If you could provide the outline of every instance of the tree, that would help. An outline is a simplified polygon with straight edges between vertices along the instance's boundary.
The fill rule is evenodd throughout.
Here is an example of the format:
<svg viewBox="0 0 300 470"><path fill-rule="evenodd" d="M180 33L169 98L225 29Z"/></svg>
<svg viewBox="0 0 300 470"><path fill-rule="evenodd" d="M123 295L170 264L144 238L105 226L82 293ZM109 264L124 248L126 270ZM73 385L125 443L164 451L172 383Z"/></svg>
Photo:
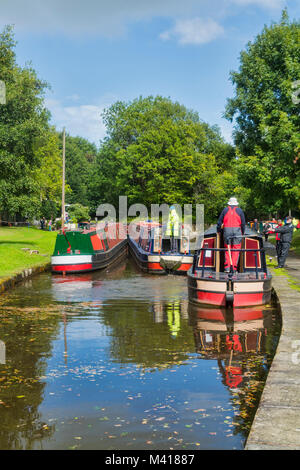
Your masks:
<svg viewBox="0 0 300 470"><path fill-rule="evenodd" d="M62 184L62 153L60 147L59 135L54 128L50 128L49 131L44 133L36 142L35 156L41 164L36 170L35 175L39 187L41 207L41 214L47 218L45 219L55 218L61 208ZM65 185L67 195L71 190L68 184Z"/></svg>
<svg viewBox="0 0 300 470"><path fill-rule="evenodd" d="M222 145L228 158L230 153L217 128L200 121L198 114L171 100L160 96L151 97L136 99L129 103L117 102L104 112L103 117L107 130L107 138L104 139L97 158L90 198L95 209L99 203L109 202L117 206L119 195L127 195L129 204L138 203L144 204L149 208L151 204L172 204L205 203L206 218L215 216L223 199L222 182L219 177L220 171L217 161L222 159Z"/></svg>
<svg viewBox="0 0 300 470"><path fill-rule="evenodd" d="M95 163L97 153L97 149L95 145L82 137L74 137L66 134L66 181L70 188L70 191L67 199L69 203L73 204L77 203L85 206L89 206L88 189L91 183L92 173L93 167ZM61 145L62 139L60 138L59 142Z"/></svg>
<svg viewBox="0 0 300 470"><path fill-rule="evenodd" d="M87 221L90 219L89 214L89 208L82 205L78 203L74 204L72 204L68 209L68 213L70 218L75 222L80 222Z"/></svg>
<svg viewBox="0 0 300 470"><path fill-rule="evenodd" d="M40 207L39 186L36 176L36 170L40 164L39 158L35 150L36 142L48 127L49 113L44 107L43 96L47 84L38 78L36 72L29 66L22 68L16 64L14 36L12 26L6 26L0 36L0 79L5 82L6 92L6 104L0 104L0 199L1 213L10 216L17 214L30 217L36 214Z"/></svg>
<svg viewBox="0 0 300 470"><path fill-rule="evenodd" d="M300 109L299 104L294 103L292 97L294 82L298 80L300 76L299 49L300 45L300 22L291 22L285 9L279 24L274 24L263 29L262 33L258 35L253 43L249 42L246 49L240 54L240 67L238 72L231 72L231 80L235 87L235 97L228 100L225 115L231 121L235 120L234 140L237 147L238 162L237 169L241 186L247 189L248 208L254 213L266 214L279 211L285 212L290 208L299 208L300 191L299 168L300 144Z"/></svg>

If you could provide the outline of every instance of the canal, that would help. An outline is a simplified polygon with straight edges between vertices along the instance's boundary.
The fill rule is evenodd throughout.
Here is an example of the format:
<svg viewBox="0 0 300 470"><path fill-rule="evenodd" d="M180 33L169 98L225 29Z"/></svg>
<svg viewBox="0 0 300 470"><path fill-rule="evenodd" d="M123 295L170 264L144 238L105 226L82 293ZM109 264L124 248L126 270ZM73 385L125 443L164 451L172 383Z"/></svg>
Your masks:
<svg viewBox="0 0 300 470"><path fill-rule="evenodd" d="M280 315L276 305L225 312L218 309L192 307L187 300L187 277L171 276L160 277L142 274L130 259L126 259L113 269L81 275L63 277L44 272L0 296L0 340L5 349L1 356L0 371L0 449L51 449L160 450L243 449L280 335Z"/></svg>

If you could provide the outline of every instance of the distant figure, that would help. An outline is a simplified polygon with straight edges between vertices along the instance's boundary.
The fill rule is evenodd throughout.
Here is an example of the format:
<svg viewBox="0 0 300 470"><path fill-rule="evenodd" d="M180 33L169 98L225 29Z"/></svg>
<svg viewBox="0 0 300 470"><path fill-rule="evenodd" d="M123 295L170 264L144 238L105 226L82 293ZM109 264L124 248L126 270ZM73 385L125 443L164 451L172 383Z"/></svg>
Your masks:
<svg viewBox="0 0 300 470"><path fill-rule="evenodd" d="M231 197L228 202L228 206L224 208L218 220L217 227L217 231L221 232L222 227L223 229L224 246L229 249L225 253L225 272L230 272L231 262L232 260L232 267L233 271L237 271L237 267L239 258L239 251L230 252L230 249L238 250L242 248L241 247L242 235L244 235L245 229L245 218L244 213L241 208L238 207L239 203L235 197Z"/></svg>
<svg viewBox="0 0 300 470"><path fill-rule="evenodd" d="M258 220L256 219L254 219L253 229L257 232L258 232L259 225L258 224Z"/></svg>
<svg viewBox="0 0 300 470"><path fill-rule="evenodd" d="M44 217L42 218L41 218L40 222L41 230L44 230L45 222L45 217Z"/></svg>
<svg viewBox="0 0 300 470"><path fill-rule="evenodd" d="M280 227L276 227L275 229L275 233L280 233L281 249L280 255L278 261L278 266L274 267L276 268L283 268L286 260L292 239L294 227L292 223L292 217L288 216L287 218L286 216L286 224Z"/></svg>
<svg viewBox="0 0 300 470"><path fill-rule="evenodd" d="M268 222L266 222L263 227L263 232L265 239L266 243L268 241L269 233L270 227L271 229L271 224Z"/></svg>
<svg viewBox="0 0 300 470"><path fill-rule="evenodd" d="M49 232L50 231L52 231L52 219L50 219L48 225Z"/></svg>
<svg viewBox="0 0 300 470"><path fill-rule="evenodd" d="M277 260L279 260L281 252L281 240L280 233L276 233L276 246ZM281 220L279 218L278 220L278 226L275 228L280 227L283 225L283 224Z"/></svg>
<svg viewBox="0 0 300 470"><path fill-rule="evenodd" d="M178 251L178 241L180 226L180 222L178 214L177 214L175 206L172 205L170 208L169 216L167 224L167 228L165 234L166 236L170 237L171 251L176 252Z"/></svg>

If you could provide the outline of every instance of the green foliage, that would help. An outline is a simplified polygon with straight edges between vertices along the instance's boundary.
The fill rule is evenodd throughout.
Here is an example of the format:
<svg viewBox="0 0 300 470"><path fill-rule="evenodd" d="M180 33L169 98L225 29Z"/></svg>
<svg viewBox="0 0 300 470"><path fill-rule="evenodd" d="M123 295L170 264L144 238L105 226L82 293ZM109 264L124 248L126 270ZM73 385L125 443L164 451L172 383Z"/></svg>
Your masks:
<svg viewBox="0 0 300 470"><path fill-rule="evenodd" d="M35 176L40 163L38 155L34 151L37 139L43 134L48 125L49 114L43 105L43 94L47 84L38 78L35 71L30 67L20 68L16 63L14 48L15 44L12 27L6 27L0 35L0 78L5 82L6 90L6 104L1 104L0 123L0 198L1 212L8 214L19 214L23 216L34 216L40 207L39 186Z"/></svg>
<svg viewBox="0 0 300 470"><path fill-rule="evenodd" d="M51 128L42 135L41 135L36 144L35 155L41 165L36 170L35 176L39 186L41 206L41 214L47 218L45 219L55 218L58 214L61 207L62 183L62 153L60 149L60 145L59 136L55 129ZM68 194L71 190L68 184L66 184L66 194Z"/></svg>
<svg viewBox="0 0 300 470"><path fill-rule="evenodd" d="M103 118L108 134L102 145L98 156L90 190L92 205L94 209L102 202L109 202L117 206L119 195L127 195L129 204L138 203L145 204L148 208L152 204L172 204L205 203L206 216L210 218L215 215L224 197L219 162L224 163L222 153L226 154L228 160L232 159L233 153L223 141L217 128L211 127L200 120L198 114L171 100L160 96L150 97L145 98L141 97L129 103L117 102L104 112Z"/></svg>
<svg viewBox="0 0 300 470"><path fill-rule="evenodd" d="M96 146L85 139L80 137L73 137L69 135L66 135L66 181L71 190L67 196L67 201L72 204L76 203L88 206L89 202L88 192L90 183L92 176L92 171L95 163L97 151ZM62 143L62 138L60 134L60 150Z"/></svg>
<svg viewBox="0 0 300 470"><path fill-rule="evenodd" d="M68 213L70 218L75 222L80 222L87 221L90 219L89 212L89 208L82 205L78 203L74 204L72 204L68 209Z"/></svg>
<svg viewBox="0 0 300 470"><path fill-rule="evenodd" d="M231 81L235 86L235 97L228 100L225 116L231 121L236 120L234 137L238 150L238 161L237 170L241 185L251 190L246 196L248 207L255 215L277 212L286 213L289 208L298 208L300 195L299 162L300 142L300 106L292 101L293 83L300 78L299 50L300 44L300 22L290 21L285 10L280 23L265 27L252 44L248 43L246 50L242 51L240 57L240 68L238 72L231 72Z"/></svg>

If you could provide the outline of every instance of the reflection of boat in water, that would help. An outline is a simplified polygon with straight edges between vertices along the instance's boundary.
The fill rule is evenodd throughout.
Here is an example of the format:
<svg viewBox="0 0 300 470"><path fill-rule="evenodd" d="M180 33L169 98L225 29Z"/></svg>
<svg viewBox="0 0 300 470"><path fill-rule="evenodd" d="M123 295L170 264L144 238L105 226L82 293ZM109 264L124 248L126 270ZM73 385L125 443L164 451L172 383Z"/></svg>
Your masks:
<svg viewBox="0 0 300 470"><path fill-rule="evenodd" d="M245 234L242 238L242 248L238 250L240 254L238 268L237 272L224 272L224 254L227 249L221 246L223 237L218 234L215 226L205 232L200 249L196 251L192 268L188 272L188 278L189 300L194 303L199 304L216 305L224 307L230 305L237 307L257 305L262 305L270 302L271 298L271 275L267 268L262 238L258 233L251 231L247 226ZM228 249L230 257L233 250Z"/></svg>
<svg viewBox="0 0 300 470"><path fill-rule="evenodd" d="M126 229L124 225L120 223L109 223L96 226L88 226L82 230L77 230L63 231L63 233L57 235L54 252L51 258L52 272L59 273L79 273L101 269L108 267L122 256L127 253L127 238Z"/></svg>
<svg viewBox="0 0 300 470"><path fill-rule="evenodd" d="M169 272L176 273L186 273L192 265L193 259L190 249L189 236L187 230L181 227L179 237L173 240L165 236L166 227L154 222L140 222L132 226L128 238L129 244L129 249L138 265L143 271L151 273L164 274ZM172 246L171 242L175 244Z"/></svg>
<svg viewBox="0 0 300 470"><path fill-rule="evenodd" d="M248 358L252 355L257 358L261 358L265 355L268 335L271 336L273 324L272 312L263 310L263 307L239 308L233 308L234 311L217 308L207 308L195 306L190 304L189 309L190 321L194 328L194 336L197 352L204 358L218 361L219 368L225 381L225 384L232 388L238 387L247 376Z"/></svg>
<svg viewBox="0 0 300 470"><path fill-rule="evenodd" d="M164 322L168 324L169 329L172 338L176 338L181 328L181 319L188 319L188 302L183 300L174 300L167 302L155 302L152 307L152 310L154 314L154 319L155 323L162 323Z"/></svg>
<svg viewBox="0 0 300 470"><path fill-rule="evenodd" d="M71 283L75 282L78 283L82 283L87 286L91 285L92 278L92 274L91 273L87 273L83 275L69 275L68 277L54 276L53 277L53 283L56 284L60 284Z"/></svg>

